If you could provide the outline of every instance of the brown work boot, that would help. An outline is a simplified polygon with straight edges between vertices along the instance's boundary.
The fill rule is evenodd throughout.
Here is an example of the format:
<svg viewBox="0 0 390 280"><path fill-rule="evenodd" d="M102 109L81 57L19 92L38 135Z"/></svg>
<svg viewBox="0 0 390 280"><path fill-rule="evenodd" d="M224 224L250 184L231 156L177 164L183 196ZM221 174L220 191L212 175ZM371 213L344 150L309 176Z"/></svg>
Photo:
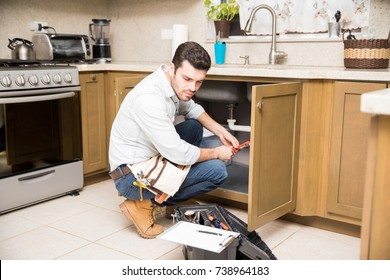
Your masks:
<svg viewBox="0 0 390 280"><path fill-rule="evenodd" d="M163 226L158 224L154 224L153 210L155 206L153 206L150 200L145 200L141 201L135 200L125 200L120 206L121 210L128 219L133 222L137 230L141 237L149 239L154 238L158 235L164 231Z"/></svg>

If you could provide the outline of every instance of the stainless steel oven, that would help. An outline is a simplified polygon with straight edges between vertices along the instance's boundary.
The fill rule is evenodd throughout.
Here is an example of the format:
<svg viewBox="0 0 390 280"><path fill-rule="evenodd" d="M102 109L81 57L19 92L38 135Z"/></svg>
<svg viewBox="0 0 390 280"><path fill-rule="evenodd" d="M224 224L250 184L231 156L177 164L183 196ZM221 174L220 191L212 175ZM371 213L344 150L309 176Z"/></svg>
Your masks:
<svg viewBox="0 0 390 280"><path fill-rule="evenodd" d="M83 174L79 91L80 87L77 67L65 66L54 66L26 63L18 65L0 63L0 214L42 201L81 190L83 186Z"/></svg>

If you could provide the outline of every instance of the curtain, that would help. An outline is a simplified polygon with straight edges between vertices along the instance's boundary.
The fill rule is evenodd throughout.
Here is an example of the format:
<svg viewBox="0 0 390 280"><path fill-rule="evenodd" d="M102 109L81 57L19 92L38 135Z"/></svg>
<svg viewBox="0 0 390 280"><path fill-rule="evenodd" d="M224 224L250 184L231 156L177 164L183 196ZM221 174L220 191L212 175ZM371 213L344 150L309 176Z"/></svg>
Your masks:
<svg viewBox="0 0 390 280"><path fill-rule="evenodd" d="M319 33L328 31L328 22L336 22L335 15L337 11L341 11L341 27L345 29L350 29L367 27L369 23L369 12L370 0L238 0L240 7L240 23L241 29L244 29L252 9L260 4L266 4L270 6L275 10L277 17L277 33ZM257 12L253 21L252 28L250 34L257 35L267 35L271 34L272 28L272 21L271 14L267 11L262 9Z"/></svg>

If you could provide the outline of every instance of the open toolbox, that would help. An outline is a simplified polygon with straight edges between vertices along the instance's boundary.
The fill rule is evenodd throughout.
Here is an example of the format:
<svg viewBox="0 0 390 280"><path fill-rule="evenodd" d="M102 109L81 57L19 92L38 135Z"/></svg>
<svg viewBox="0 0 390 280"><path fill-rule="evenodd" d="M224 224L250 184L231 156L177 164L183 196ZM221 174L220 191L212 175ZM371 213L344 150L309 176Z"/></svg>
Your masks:
<svg viewBox="0 0 390 280"><path fill-rule="evenodd" d="M206 259L253 260L275 260L277 259L271 250L255 231L247 231L247 224L242 221L230 212L221 206L216 204L199 204L195 205L185 205L176 207L174 217L178 221L188 222L235 232L239 234L237 238L232 242L221 252L217 253L201 249L186 245L183 245L183 252L185 259L194 260Z"/></svg>

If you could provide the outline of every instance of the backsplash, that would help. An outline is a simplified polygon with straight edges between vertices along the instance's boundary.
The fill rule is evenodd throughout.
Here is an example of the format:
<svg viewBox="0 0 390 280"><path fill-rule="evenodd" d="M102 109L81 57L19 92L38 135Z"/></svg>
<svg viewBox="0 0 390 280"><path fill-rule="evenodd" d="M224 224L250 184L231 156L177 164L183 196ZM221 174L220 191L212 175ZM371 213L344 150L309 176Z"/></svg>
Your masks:
<svg viewBox="0 0 390 280"><path fill-rule="evenodd" d="M11 52L7 47L9 38L21 37L30 40L33 32L28 29L31 21L44 21L56 29L58 33L69 33L88 34L88 27L92 18L111 18L111 44L113 61L135 62L169 62L171 58L171 40L161 40L161 29L171 29L173 24L188 24L188 38L202 44L210 53L213 58L213 44L206 39L207 22L203 0L167 0L161 1L139 0L86 0L82 1L70 0L45 0L14 0L12 1L0 1L0 16L2 20L0 27L0 58L11 58ZM294 65L343 66L343 42L335 40L288 41L278 40L277 48L289 54L285 64ZM249 55L251 64L268 64L268 55L270 47L270 41L261 42L228 43L226 58L226 63L244 63L240 56ZM390 25L390 0L370 0L370 27L375 30L376 38L387 38Z"/></svg>

